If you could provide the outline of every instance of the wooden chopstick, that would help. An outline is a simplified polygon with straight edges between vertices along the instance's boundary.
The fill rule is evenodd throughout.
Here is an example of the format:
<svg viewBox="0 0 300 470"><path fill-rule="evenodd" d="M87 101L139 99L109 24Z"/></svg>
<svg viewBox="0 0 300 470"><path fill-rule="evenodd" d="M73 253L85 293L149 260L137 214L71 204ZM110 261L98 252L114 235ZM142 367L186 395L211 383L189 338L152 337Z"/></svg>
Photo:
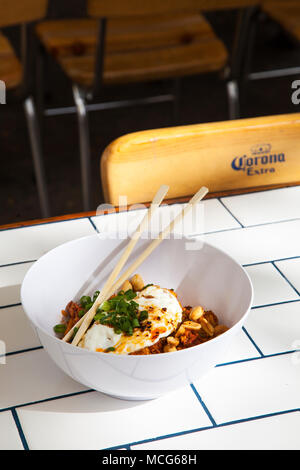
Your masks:
<svg viewBox="0 0 300 470"><path fill-rule="evenodd" d="M140 265L166 237L174 228L177 223L181 221L194 206L196 204L207 194L208 190L206 187L201 187L199 191L194 195L186 206L174 219L166 228L159 233L158 238L154 240L148 245L144 251L130 266L116 282L107 289L105 295L102 296L101 303L108 299L125 281ZM97 310L93 308L95 304L85 316L85 320L80 327L72 342L73 345L77 345L92 321L96 311Z"/></svg>
<svg viewBox="0 0 300 470"><path fill-rule="evenodd" d="M73 340L73 345L75 340L77 345L82 336L78 339L85 327L84 324L81 328L82 323L88 321L87 318L93 318L98 307L102 302L108 298L107 294L111 289L112 285L119 274L130 255L141 235L148 226L152 216L163 200L169 189L169 186L165 185L161 185L159 189L155 195L149 208L130 240L118 262L106 282L96 300L91 308L68 332L63 338L63 341L68 341L73 335L75 328L79 328Z"/></svg>
<svg viewBox="0 0 300 470"><path fill-rule="evenodd" d="M131 265L114 284L108 294L109 298L125 281L140 265L154 250L165 238L170 232L172 232L176 224L182 220L192 208L196 204L207 194L208 190L206 187L202 187L192 198L187 205L174 219L165 229L160 232L157 239L153 240L151 244L147 246L143 253L134 261Z"/></svg>

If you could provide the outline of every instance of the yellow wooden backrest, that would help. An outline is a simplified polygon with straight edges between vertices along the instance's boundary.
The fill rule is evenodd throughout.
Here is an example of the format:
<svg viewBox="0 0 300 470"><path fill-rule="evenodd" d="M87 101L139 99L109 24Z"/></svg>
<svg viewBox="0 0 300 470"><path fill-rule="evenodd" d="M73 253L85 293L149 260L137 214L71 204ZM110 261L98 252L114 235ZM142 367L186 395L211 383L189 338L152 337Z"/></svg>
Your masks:
<svg viewBox="0 0 300 470"><path fill-rule="evenodd" d="M252 5L259 4L261 0L153 0L149 1L133 0L88 0L88 12L90 16L97 17L115 17L139 15L171 13L179 11L212 10L234 8L241 8Z"/></svg>
<svg viewBox="0 0 300 470"><path fill-rule="evenodd" d="M46 15L48 0L0 0L0 27L8 26L13 25L35 21L42 18Z"/></svg>
<svg viewBox="0 0 300 470"><path fill-rule="evenodd" d="M133 133L118 138L105 149L101 159L101 170L102 184L106 201L114 205L119 205L119 195L127 196L128 204L151 201L154 194L160 184L164 183L170 186L168 197L173 198L191 195L202 185L207 186L211 192L220 192L267 186L286 184L300 181L300 113L253 118L152 130Z"/></svg>

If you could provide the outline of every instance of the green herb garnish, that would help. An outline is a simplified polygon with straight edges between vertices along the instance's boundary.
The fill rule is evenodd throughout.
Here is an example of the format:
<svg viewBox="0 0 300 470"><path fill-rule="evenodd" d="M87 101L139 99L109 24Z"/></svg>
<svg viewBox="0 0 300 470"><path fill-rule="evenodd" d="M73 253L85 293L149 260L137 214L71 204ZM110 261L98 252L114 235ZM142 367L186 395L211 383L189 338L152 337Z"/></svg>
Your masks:
<svg viewBox="0 0 300 470"><path fill-rule="evenodd" d="M53 329L55 333L60 334L64 333L67 327L67 325L65 324L58 324L54 326Z"/></svg>
<svg viewBox="0 0 300 470"><path fill-rule="evenodd" d="M79 328L78 327L74 327L72 338L72 341L74 339L77 332Z"/></svg>
<svg viewBox="0 0 300 470"><path fill-rule="evenodd" d="M127 300L131 300L137 296L137 294L131 289L127 290L124 294L124 295L126 299Z"/></svg>
<svg viewBox="0 0 300 470"><path fill-rule="evenodd" d="M100 291L98 290L96 291L95 292L93 296L93 302L95 302L95 301L99 295L100 293Z"/></svg>
<svg viewBox="0 0 300 470"><path fill-rule="evenodd" d="M115 351L115 348L114 347L110 347L106 349L105 352Z"/></svg>
<svg viewBox="0 0 300 470"><path fill-rule="evenodd" d="M144 310L145 311L141 311L139 317L139 319L141 322L147 319L148 317L148 311Z"/></svg>
<svg viewBox="0 0 300 470"><path fill-rule="evenodd" d="M90 297L85 295L81 297L79 302L81 309L78 314L79 318L81 318L93 305L95 301L100 293L101 292L97 290L93 295L93 298Z"/></svg>
<svg viewBox="0 0 300 470"><path fill-rule="evenodd" d="M138 295L131 289L125 292L121 291L115 296L103 303L97 310L94 320L101 324L113 327L116 334L121 334L122 332L128 335L132 335L134 328L141 326L141 322L148 318L148 312L145 310L141 312L138 311L139 304L133 300Z"/></svg>
<svg viewBox="0 0 300 470"><path fill-rule="evenodd" d="M148 287L153 286L153 284L148 284L144 286L141 290L142 291L146 289Z"/></svg>

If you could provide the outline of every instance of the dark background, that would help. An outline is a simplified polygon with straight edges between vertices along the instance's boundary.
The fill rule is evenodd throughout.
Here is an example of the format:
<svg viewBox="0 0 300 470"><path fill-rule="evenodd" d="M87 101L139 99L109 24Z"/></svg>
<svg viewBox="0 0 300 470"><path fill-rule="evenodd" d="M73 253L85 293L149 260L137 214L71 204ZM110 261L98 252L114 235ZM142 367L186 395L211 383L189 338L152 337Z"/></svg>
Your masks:
<svg viewBox="0 0 300 470"><path fill-rule="evenodd" d="M4 224L41 217L36 192L28 135L22 105L9 105L1 106L0 123L0 150L1 162L0 185L0 224ZM43 146L52 216L82 211L77 125L75 114L45 118L43 125ZM172 108L170 103L165 103L133 108L109 110L90 113L90 126L93 164L93 206L94 210L103 201L100 181L99 166L100 157L106 145L119 136L133 131L172 126ZM225 83L217 73L185 78L182 81L180 117L178 124L189 124L205 122L227 120L228 113ZM257 32L252 68L252 71L299 65L300 48L274 21L262 14ZM299 77L288 77L262 80L248 83L246 90L246 99L241 117L249 117L298 112L298 107L291 103L291 82ZM49 106L73 105L69 83L57 65L50 58L48 69L47 98ZM206 14L216 33L224 42L230 54L232 47L237 17L237 11L225 11ZM106 89L105 99L125 98L140 95L149 95L163 92L169 84L162 82ZM48 14L49 18L81 16L85 14L84 1L80 0L66 2L52 0ZM14 28L4 30L14 44L18 44L18 31Z"/></svg>

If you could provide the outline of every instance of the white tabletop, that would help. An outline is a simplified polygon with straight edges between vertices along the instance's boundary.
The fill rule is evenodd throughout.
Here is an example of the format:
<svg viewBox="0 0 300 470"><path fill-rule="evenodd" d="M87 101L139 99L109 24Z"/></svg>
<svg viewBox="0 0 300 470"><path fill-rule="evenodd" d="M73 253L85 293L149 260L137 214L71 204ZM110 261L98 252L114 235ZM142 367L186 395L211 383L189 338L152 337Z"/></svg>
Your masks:
<svg viewBox="0 0 300 470"><path fill-rule="evenodd" d="M244 266L252 279L255 294L253 307L244 326L220 364L198 381L155 400L138 402L119 400L89 389L66 376L51 360L40 344L25 316L20 303L20 286L26 272L33 262L50 249L69 240L93 233L111 229L128 222L128 214L124 213L50 223L0 231L0 449L229 449L300 449L300 190L300 186L281 189L204 201L204 226L186 228L190 235L202 238L226 251ZM179 210L179 204L160 209L163 218ZM143 216L141 210L129 214L131 223L135 224Z"/></svg>

